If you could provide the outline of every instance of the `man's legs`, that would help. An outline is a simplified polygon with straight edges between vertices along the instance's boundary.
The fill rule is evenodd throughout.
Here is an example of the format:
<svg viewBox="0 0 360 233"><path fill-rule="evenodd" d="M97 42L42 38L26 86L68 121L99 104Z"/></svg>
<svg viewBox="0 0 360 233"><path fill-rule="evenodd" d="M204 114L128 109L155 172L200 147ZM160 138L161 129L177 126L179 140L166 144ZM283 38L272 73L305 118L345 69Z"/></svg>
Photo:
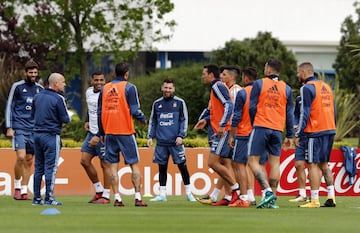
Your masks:
<svg viewBox="0 0 360 233"><path fill-rule="evenodd" d="M271 188L273 193L276 194L277 188L280 178L280 156L275 156L270 154L269 156L269 160L268 160L270 167L269 184Z"/></svg>
<svg viewBox="0 0 360 233"><path fill-rule="evenodd" d="M159 164L158 163L159 179L159 195L152 199L149 200L152 201L166 201L166 190L167 176L167 172L168 164L163 165Z"/></svg>
<svg viewBox="0 0 360 233"><path fill-rule="evenodd" d="M250 155L249 158L249 166L251 169L253 173L255 178L259 183L262 190L268 189L271 190L270 187L268 180L267 174L262 168L260 164L259 165L260 156L254 156Z"/></svg>
<svg viewBox="0 0 360 233"><path fill-rule="evenodd" d="M260 165L260 156L250 155L249 158L249 163L248 163L250 167L253 172L255 178L259 183L261 187L263 194L263 198L262 200L257 207L258 208L263 208L273 204L272 202L276 201L276 196L274 192L274 189L276 193L277 182L278 184L278 178L280 171L276 173L276 167L280 167L278 166L280 165L276 166L276 158L270 158L271 156L269 156L270 172L271 182L271 187L268 180L268 177L263 165ZM272 208L277 208L279 207L275 205L274 204ZM274 160L271 163L273 164L270 164L270 160ZM272 156L274 157L279 157L277 156Z"/></svg>
<svg viewBox="0 0 360 233"><path fill-rule="evenodd" d="M94 157L94 156L88 153L84 152L83 151L80 162L82 166L85 170L95 189L96 193L94 197L88 202L91 203L92 203L101 197L104 189L100 181L99 180L97 172L94 165L93 166L92 160Z"/></svg>
<svg viewBox="0 0 360 233"><path fill-rule="evenodd" d="M248 199L247 191L248 185L247 171L246 169L247 165L243 163L233 161L232 164L233 169L235 174L235 178L240 187L240 195L238 200L234 203L229 205L231 207L250 207L250 203Z"/></svg>
<svg viewBox="0 0 360 233"><path fill-rule="evenodd" d="M305 161L303 160L295 160L295 162L294 166L296 170L297 180L299 188L299 192L297 196L293 199L288 200L291 202L302 202L307 200L306 196L306 180L305 165Z"/></svg>
<svg viewBox="0 0 360 233"><path fill-rule="evenodd" d="M247 163L246 167L247 177L247 193L249 200L251 204L252 205L256 205L256 202L254 194L255 184L255 180L254 175L251 169Z"/></svg>
<svg viewBox="0 0 360 233"><path fill-rule="evenodd" d="M185 162L177 165L182 177L183 182L184 182L186 197L188 201L196 201L196 200L193 196L191 191L190 178L190 177L186 163Z"/></svg>
<svg viewBox="0 0 360 233"><path fill-rule="evenodd" d="M216 202L220 193L222 188L224 187L225 194L229 196L231 194L231 190L230 185L226 182L224 180L221 176L218 176L216 184L213 190L210 194L197 199L200 203L207 204L212 204ZM228 158L221 158L221 162L230 170L232 170L231 164L231 160Z"/></svg>
<svg viewBox="0 0 360 233"><path fill-rule="evenodd" d="M17 157L14 168L14 189L15 187L14 195L14 199L17 200L28 200L27 193L27 189L31 173L31 169L33 158L33 154L26 154L26 150L24 149L20 149L16 150L16 152Z"/></svg>
<svg viewBox="0 0 360 233"><path fill-rule="evenodd" d="M124 205L122 201L121 196L119 192L119 186L118 167L118 162L114 163L105 163L105 168L106 172L108 172L110 178L111 186L113 190L114 194L114 206L121 207L125 206Z"/></svg>
<svg viewBox="0 0 360 233"><path fill-rule="evenodd" d="M225 165L221 163L221 159L220 155L215 155L217 154L210 153L208 161L208 166L211 168L221 176L224 180L226 182L231 185L231 201L228 203L232 203L234 202L238 199L238 195L239 185L236 181L231 173L231 169L230 171Z"/></svg>
<svg viewBox="0 0 360 233"><path fill-rule="evenodd" d="M104 188L101 197L90 203L97 204L109 204L110 202L110 189L112 185L111 175L112 173L111 163L108 163L102 160L101 161L101 165L103 172L104 184ZM116 175L117 173L117 164L116 166ZM116 193L115 190L114 193Z"/></svg>
<svg viewBox="0 0 360 233"><path fill-rule="evenodd" d="M326 162L321 162L320 164L319 162L319 167L321 170L325 180L327 186L328 196L327 194L327 199L323 206L326 207L336 207L335 197L334 182L333 175L331 171L328 166L328 163Z"/></svg>
<svg viewBox="0 0 360 233"><path fill-rule="evenodd" d="M148 205L143 201L141 199L141 192L140 194L141 188L141 174L140 169L138 163L135 163L130 165L132 172L132 181L135 191L135 206L141 207L139 206L145 207Z"/></svg>
<svg viewBox="0 0 360 233"><path fill-rule="evenodd" d="M308 176L309 176L311 191L311 202L310 202L306 204L298 206L307 208L309 207L313 208L316 207L320 207L319 198L319 190L320 186L321 178L319 171L318 164L316 163L307 163L308 170L309 172Z"/></svg>

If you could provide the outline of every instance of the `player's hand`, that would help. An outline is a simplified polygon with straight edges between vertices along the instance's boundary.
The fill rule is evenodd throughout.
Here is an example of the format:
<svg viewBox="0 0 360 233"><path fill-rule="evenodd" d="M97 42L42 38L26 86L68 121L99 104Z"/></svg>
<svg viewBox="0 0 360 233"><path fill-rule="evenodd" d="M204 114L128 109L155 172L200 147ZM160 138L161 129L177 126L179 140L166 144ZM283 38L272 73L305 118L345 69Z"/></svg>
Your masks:
<svg viewBox="0 0 360 233"><path fill-rule="evenodd" d="M230 148L234 148L235 142L234 137L229 137L228 142L228 144Z"/></svg>
<svg viewBox="0 0 360 233"><path fill-rule="evenodd" d="M177 137L175 142L176 144L176 146L182 145L183 143L183 139L181 137Z"/></svg>
<svg viewBox="0 0 360 233"><path fill-rule="evenodd" d="M6 134L7 137L12 138L14 137L14 130L12 128L8 128Z"/></svg>
<svg viewBox="0 0 360 233"><path fill-rule="evenodd" d="M294 143L296 147L299 147L300 146L299 142L299 138L295 138Z"/></svg>
<svg viewBox="0 0 360 233"><path fill-rule="evenodd" d="M152 139L151 138L147 140L147 146L150 147L152 146Z"/></svg>
<svg viewBox="0 0 360 233"><path fill-rule="evenodd" d="M146 120L144 121L139 121L139 124L143 126L146 126L147 125L147 121Z"/></svg>
<svg viewBox="0 0 360 233"><path fill-rule="evenodd" d="M85 122L84 127L86 131L89 131L89 122Z"/></svg>
<svg viewBox="0 0 360 233"><path fill-rule="evenodd" d="M194 127L194 129L199 130L199 129L203 129L206 125L207 123L205 119L202 119L198 121Z"/></svg>
<svg viewBox="0 0 360 233"><path fill-rule="evenodd" d="M97 136L93 136L90 140L89 142L89 146L92 147L96 146L100 140L101 139Z"/></svg>
<svg viewBox="0 0 360 233"><path fill-rule="evenodd" d="M220 138L224 137L225 133L224 131L224 127L219 127L217 132L216 135L216 136Z"/></svg>
<svg viewBox="0 0 360 233"><path fill-rule="evenodd" d="M291 140L293 139L287 138L286 137L283 143L283 150L286 151L291 147Z"/></svg>

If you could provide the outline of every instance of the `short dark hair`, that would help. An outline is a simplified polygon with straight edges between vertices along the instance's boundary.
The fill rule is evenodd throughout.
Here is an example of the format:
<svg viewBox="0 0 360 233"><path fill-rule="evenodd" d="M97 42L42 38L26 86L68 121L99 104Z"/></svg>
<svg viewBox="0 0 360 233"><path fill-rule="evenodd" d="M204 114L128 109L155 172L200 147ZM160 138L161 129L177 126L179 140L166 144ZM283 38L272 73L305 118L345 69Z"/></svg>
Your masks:
<svg viewBox="0 0 360 233"><path fill-rule="evenodd" d="M174 80L170 78L167 78L163 80L163 84L166 83L171 83L175 85Z"/></svg>
<svg viewBox="0 0 360 233"><path fill-rule="evenodd" d="M209 73L213 73L214 77L217 78L219 77L219 69L218 65L214 64L207 64L209 65L204 65L203 69L204 68L206 68L208 72Z"/></svg>
<svg viewBox="0 0 360 233"><path fill-rule="evenodd" d="M38 64L32 59L31 59L25 63L25 71L28 71L30 69L35 69L33 68L39 69Z"/></svg>
<svg viewBox="0 0 360 233"><path fill-rule="evenodd" d="M269 66L274 70L279 73L281 69L282 64L281 63L279 60L272 58L270 59L265 63Z"/></svg>
<svg viewBox="0 0 360 233"><path fill-rule="evenodd" d="M221 73L225 70L227 70L232 72L237 76L239 76L240 72L240 68L238 66L232 65L226 65L228 66L224 66L220 67L220 73Z"/></svg>
<svg viewBox="0 0 360 233"><path fill-rule="evenodd" d="M116 64L115 68L115 72L116 76L124 76L127 71L128 73L129 69L129 64L127 63L122 62L117 64Z"/></svg>
<svg viewBox="0 0 360 233"><path fill-rule="evenodd" d="M256 69L252 67L246 67L243 71L243 75L247 76L250 80L255 81L257 78L257 74L258 76Z"/></svg>
<svg viewBox="0 0 360 233"><path fill-rule="evenodd" d="M94 76L101 75L103 75L103 72L99 70L96 70L92 73L91 77L94 78Z"/></svg>

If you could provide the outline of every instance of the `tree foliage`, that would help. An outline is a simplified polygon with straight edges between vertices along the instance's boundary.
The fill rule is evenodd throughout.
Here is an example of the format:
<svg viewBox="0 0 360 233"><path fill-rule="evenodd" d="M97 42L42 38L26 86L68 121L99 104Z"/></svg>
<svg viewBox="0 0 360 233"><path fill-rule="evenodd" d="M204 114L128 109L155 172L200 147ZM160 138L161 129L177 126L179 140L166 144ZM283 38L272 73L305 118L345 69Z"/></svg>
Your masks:
<svg viewBox="0 0 360 233"><path fill-rule="evenodd" d="M167 20L163 17L174 9L174 4L169 0L78 0L74 1L68 0L11 0L22 8L25 13L22 25L22 33L28 33L29 40L33 42L44 43L50 43L48 59L53 63L57 61L64 63L66 57L68 66L66 66L64 72L68 74L75 71L79 73L82 81L82 106L86 106L84 94L87 87L89 78L88 63L88 59L89 52L98 52L114 54L116 59L129 59L135 56L140 49L149 49L154 41L169 39L170 35L163 32L168 29L172 29L175 25L174 20ZM66 55L70 50L74 56L68 58ZM83 116L85 116L86 108L83 108Z"/></svg>
<svg viewBox="0 0 360 233"><path fill-rule="evenodd" d="M251 66L258 70L259 77L262 77L265 62L270 58L276 58L282 62L282 70L280 75L281 79L288 83L288 84L294 88L300 86L296 78L296 60L295 56L292 52L287 50L286 46L282 44L282 42L275 38L273 38L270 32L259 32L256 38L247 38L241 41L239 40L231 40L225 43L225 47L213 51L211 57L211 61L220 65L237 65L243 68Z"/></svg>
<svg viewBox="0 0 360 233"><path fill-rule="evenodd" d="M0 4L0 109L5 109L6 101L12 84L16 81L21 80L24 76L23 67L27 60L31 57L39 64L40 68L45 68L45 61L49 48L48 43L43 43L31 42L28 38L29 35L25 31L21 34L18 29L19 25L19 18L11 1L2 1ZM0 117L0 124L5 129L4 122L4 112L1 110Z"/></svg>
<svg viewBox="0 0 360 233"><path fill-rule="evenodd" d="M189 119L189 124L194 125L197 121L199 116L203 110L203 109L207 107L209 98L209 87L202 82L201 74L203 65L197 64L192 65L185 65L167 70L160 70L145 77L139 77L128 80L137 86L141 108L147 117L149 118L153 101L162 96L161 87L163 80L168 77L173 79L175 84L175 95L176 95L184 99L188 107Z"/></svg>
<svg viewBox="0 0 360 233"><path fill-rule="evenodd" d="M19 68L22 68L25 63L30 57L34 59L40 66L40 68L44 66L46 57L49 50L49 45L46 41L39 43L30 40L31 34L25 31L21 32L19 30L19 17L13 4L9 1L4 1L0 3L0 55L10 64L14 65Z"/></svg>
<svg viewBox="0 0 360 233"><path fill-rule="evenodd" d="M335 62L333 66L339 76L340 80L340 88L345 88L351 90L355 90L356 86L360 84L360 55L359 51L360 47L360 3L355 1L354 5L355 9L356 17L354 20L352 16L346 17L342 24L341 29L342 36L341 38L337 56Z"/></svg>
<svg viewBox="0 0 360 233"><path fill-rule="evenodd" d="M239 40L231 40L225 43L225 47L212 51L211 62L221 65L238 65L242 68L249 66L253 67L258 71L259 77L262 77L265 63L269 58L275 58L281 61L282 65L282 70L280 75L281 79L288 83L291 87L299 87L299 84L296 78L296 60L295 56L292 52L287 50L286 46L281 43L278 39L273 38L270 32L259 32L255 38L247 38L241 41Z"/></svg>

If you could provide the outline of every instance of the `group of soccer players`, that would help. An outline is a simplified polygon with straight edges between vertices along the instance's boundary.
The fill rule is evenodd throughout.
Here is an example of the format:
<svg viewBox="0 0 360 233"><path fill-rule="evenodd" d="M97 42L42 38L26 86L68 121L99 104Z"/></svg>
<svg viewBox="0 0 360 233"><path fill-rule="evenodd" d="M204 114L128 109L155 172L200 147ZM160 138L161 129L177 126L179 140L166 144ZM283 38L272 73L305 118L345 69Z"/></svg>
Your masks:
<svg viewBox="0 0 360 233"><path fill-rule="evenodd" d="M298 66L297 75L299 82L303 83L298 99L294 119L294 106L291 87L280 79L281 62L275 59L269 59L265 64L263 78L258 79L255 68L248 67L241 71L237 66L227 66L219 67L214 64L204 65L202 73L203 82L211 86L209 104L200 117L194 129L208 128L210 150L208 164L219 176L217 185L210 195L196 198L199 202L215 206L246 207L254 205L258 208L278 208L276 192L280 177L280 158L281 150L290 148L294 135L296 148L295 161L303 161L299 167L298 177L303 177L305 161L309 170L311 199L299 207L308 208L320 208L319 196L320 180L324 174L328 190L328 198L323 206L336 207L332 174L327 166L335 134L335 111L332 90L328 85L314 76L313 66L307 62ZM132 172L132 180L135 190L135 206L146 208L147 204L141 199L141 173L138 166L139 155L134 134L133 117L146 125L146 118L140 108L136 86L128 82L129 68L128 63L118 63L115 68L116 78L109 83L105 83L105 76L100 72L93 73L91 78L92 86L85 92L88 110L88 120L85 125L88 133L81 149L81 163L94 186L96 194L89 202L96 204L110 204L110 187L114 193L114 206L119 207L125 206L119 193L117 171L120 158L118 153L122 152L125 163L130 165ZM174 95L175 85L172 79L165 79L162 85L162 97L154 102L150 119L148 136L148 146L152 146L152 138L157 139L154 157L154 162L159 165L160 194L150 201L166 201L166 181L168 160L170 155L178 166L185 185L187 200L196 201L192 195L183 141L186 135L188 114L185 101ZM17 157L15 168L15 200L28 200L27 189L34 152L33 148L32 129L34 122L31 108L34 96L44 89L37 83L38 65L32 61L25 66L26 80L15 83L11 90L6 110L7 124L7 136L12 137ZM100 157L104 175L104 185L99 179L91 160L96 156ZM254 194L254 177L259 183L263 194L260 202L257 206ZM299 184L299 196L289 201L296 202L307 201L306 192L300 179ZM217 200L223 186L225 195L222 199ZM241 75L243 87L237 85L237 78ZM54 199L50 204L55 205L62 204ZM268 176L265 166L268 162L270 171ZM34 199L33 204L43 204L39 198L39 203ZM283 141L283 130L286 136Z"/></svg>

